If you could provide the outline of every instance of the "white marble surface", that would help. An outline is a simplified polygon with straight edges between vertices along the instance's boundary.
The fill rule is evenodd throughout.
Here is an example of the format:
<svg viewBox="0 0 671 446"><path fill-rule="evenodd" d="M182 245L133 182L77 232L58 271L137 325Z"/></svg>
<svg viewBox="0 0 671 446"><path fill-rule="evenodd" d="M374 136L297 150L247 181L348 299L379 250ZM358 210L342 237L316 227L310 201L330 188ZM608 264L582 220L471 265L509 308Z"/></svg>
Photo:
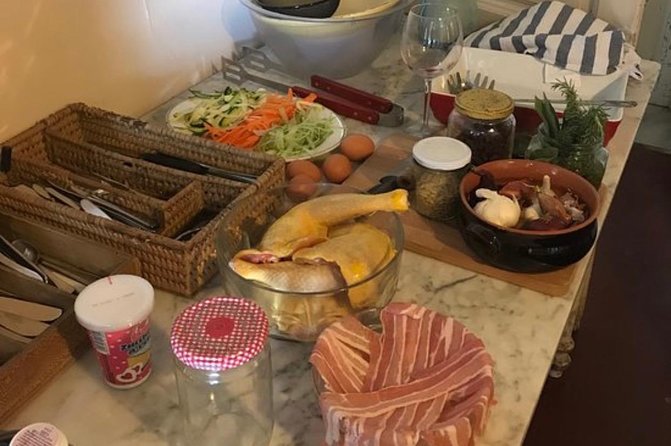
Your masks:
<svg viewBox="0 0 671 446"><path fill-rule="evenodd" d="M477 445L518 445L522 443L558 343L586 268L586 259L580 263L575 281L565 297L553 298L405 251L395 300L412 301L454 316L482 338L496 362L495 380L497 404L493 406L485 435ZM133 390L121 391L109 388L103 382L91 352L67 369L14 418L0 423L6 427L18 426L37 421L49 421L61 428L75 446L100 445L112 446L133 445L180 445L178 409L170 352L167 338L172 319L191 301L159 292L153 317L153 336L154 372L146 383ZM271 446L318 445L322 439L323 430L307 357L312 346L272 340L276 423ZM375 63L371 71L347 82L395 99L406 107L410 125L416 123L421 105L421 81L409 74L392 49ZM620 176L643 111L643 105L626 113L625 120L611 146L611 160L605 180L608 187L603 213L605 214ZM659 68L657 64L647 63L643 66L649 80L631 85L627 95L646 103ZM380 139L399 130L373 127L347 120L350 131L362 131ZM153 111L148 118L160 124L168 109L181 99L176 98ZM198 87L205 89L221 88L222 84L216 75ZM200 292L199 297L220 293L215 284Z"/></svg>

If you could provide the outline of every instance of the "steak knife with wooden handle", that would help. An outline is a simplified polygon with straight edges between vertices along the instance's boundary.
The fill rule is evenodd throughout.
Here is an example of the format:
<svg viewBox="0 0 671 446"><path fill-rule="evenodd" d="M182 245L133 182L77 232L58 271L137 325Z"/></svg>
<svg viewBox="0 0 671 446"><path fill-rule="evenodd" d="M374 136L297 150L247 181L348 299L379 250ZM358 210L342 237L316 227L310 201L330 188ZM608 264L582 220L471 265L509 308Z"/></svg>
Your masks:
<svg viewBox="0 0 671 446"><path fill-rule="evenodd" d="M55 307L27 301L7 296L0 296L0 311L28 318L37 321L51 322L59 318L63 313L62 309Z"/></svg>

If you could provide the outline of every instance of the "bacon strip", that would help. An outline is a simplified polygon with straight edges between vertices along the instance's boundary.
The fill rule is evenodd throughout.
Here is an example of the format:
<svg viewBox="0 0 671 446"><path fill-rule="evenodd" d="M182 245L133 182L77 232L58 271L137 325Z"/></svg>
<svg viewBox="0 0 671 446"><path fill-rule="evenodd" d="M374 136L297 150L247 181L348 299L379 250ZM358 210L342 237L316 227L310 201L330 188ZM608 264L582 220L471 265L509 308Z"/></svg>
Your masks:
<svg viewBox="0 0 671 446"><path fill-rule="evenodd" d="M319 403L326 426L326 444L332 446L415 446L421 439L430 446L438 445L471 446L475 435L481 434L485 426L489 407L493 398L493 362L482 341L453 319L413 304L393 303L381 311L382 335L372 332L353 317L345 318L327 328L318 339L310 360L325 381L327 390L320 395Z"/></svg>

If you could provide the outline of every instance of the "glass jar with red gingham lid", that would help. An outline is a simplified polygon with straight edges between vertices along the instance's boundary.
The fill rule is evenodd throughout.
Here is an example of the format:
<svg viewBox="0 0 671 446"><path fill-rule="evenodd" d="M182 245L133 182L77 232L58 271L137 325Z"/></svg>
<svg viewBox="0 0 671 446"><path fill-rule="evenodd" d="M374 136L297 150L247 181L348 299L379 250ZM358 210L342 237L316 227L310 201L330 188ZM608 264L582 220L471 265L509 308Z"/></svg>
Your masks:
<svg viewBox="0 0 671 446"><path fill-rule="evenodd" d="M206 299L189 306L178 316L173 324L170 339L175 361L175 371L181 411L184 422L184 432L187 443L201 446L234 444L256 446L265 446L269 444L273 429L272 376L270 345L268 341L269 325L268 319L262 308L249 299L222 296Z"/></svg>

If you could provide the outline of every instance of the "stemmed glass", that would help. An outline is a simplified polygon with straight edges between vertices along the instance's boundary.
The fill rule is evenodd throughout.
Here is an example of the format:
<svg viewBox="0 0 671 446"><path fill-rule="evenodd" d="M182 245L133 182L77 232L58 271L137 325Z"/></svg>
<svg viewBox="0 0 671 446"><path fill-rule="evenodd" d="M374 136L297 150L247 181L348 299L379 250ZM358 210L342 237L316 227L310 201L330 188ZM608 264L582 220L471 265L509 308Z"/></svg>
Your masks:
<svg viewBox="0 0 671 446"><path fill-rule="evenodd" d="M421 133L428 133L429 107L432 80L452 69L457 63L461 55L463 44L463 36L461 23L456 9L448 7L445 3L433 2L423 2L411 8L404 26L401 44L401 55L404 62L411 70L424 79L425 87L424 107Z"/></svg>

